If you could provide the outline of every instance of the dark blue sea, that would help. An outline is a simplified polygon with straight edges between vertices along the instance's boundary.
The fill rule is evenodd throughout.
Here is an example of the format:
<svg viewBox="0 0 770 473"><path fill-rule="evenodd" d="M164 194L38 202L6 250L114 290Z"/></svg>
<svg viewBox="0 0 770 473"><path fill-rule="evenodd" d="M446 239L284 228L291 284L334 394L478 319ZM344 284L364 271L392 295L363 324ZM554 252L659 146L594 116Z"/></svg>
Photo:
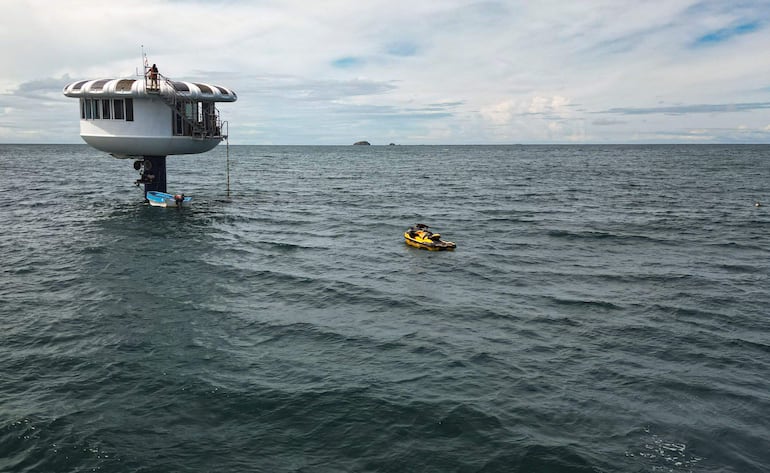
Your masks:
<svg viewBox="0 0 770 473"><path fill-rule="evenodd" d="M343 146L339 147L221 146L205 155L168 157L168 190L194 197L190 209L158 208L145 205L131 161L114 159L85 145L0 145L0 472L743 472L770 472L770 146ZM403 230L422 222L458 246L454 252L429 252L404 245Z"/></svg>

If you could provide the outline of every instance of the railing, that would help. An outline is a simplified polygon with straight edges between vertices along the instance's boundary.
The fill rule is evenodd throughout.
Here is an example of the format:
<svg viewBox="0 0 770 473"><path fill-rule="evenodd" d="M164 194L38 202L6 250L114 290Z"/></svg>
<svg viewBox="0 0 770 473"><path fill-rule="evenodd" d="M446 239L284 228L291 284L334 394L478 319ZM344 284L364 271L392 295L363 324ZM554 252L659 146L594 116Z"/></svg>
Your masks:
<svg viewBox="0 0 770 473"><path fill-rule="evenodd" d="M198 108L201 103L190 100L178 92L171 79L159 73L154 80L150 75L150 67L145 65L145 88L148 93L157 94L166 105L172 110L174 118L174 134L179 134L197 139L225 139L222 134L223 124L220 118L219 111L214 105L215 102L211 102L210 112L204 115L198 113ZM195 104L194 119L188 116L184 108L184 104ZM177 117L184 123L180 134L176 123ZM202 120L196 120L200 114ZM161 84L167 85L163 88Z"/></svg>

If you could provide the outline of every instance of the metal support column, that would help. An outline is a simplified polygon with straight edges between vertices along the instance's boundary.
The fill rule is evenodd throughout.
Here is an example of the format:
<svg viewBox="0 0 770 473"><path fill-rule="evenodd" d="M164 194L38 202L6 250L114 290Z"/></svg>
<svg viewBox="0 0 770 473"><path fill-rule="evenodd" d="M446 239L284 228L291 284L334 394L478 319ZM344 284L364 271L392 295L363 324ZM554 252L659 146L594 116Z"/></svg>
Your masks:
<svg viewBox="0 0 770 473"><path fill-rule="evenodd" d="M142 176L142 180L144 183L144 188L145 192L152 191L167 192L166 167L166 156L144 156L144 170Z"/></svg>

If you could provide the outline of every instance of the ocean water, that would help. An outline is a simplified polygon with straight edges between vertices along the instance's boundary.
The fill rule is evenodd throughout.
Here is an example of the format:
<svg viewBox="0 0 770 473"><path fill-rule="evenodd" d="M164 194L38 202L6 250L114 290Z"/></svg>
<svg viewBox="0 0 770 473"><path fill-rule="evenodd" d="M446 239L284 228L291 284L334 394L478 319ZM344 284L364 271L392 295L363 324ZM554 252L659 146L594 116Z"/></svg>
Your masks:
<svg viewBox="0 0 770 473"><path fill-rule="evenodd" d="M130 161L116 160L84 145L38 146L0 145L0 422L0 472L770 472L770 146L393 146L299 147L221 146L208 154L168 159L169 190L193 196L191 209L161 209L145 205ZM414 223L424 223L458 245L455 252L430 252L405 246L401 233ZM226 193L226 158L230 160L230 196Z"/></svg>

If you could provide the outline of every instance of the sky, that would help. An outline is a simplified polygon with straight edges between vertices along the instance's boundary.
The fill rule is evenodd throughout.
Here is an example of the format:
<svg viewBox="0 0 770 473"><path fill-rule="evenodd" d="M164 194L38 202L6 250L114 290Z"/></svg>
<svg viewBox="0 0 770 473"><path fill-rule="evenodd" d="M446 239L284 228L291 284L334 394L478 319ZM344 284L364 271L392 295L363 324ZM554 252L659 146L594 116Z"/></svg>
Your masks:
<svg viewBox="0 0 770 473"><path fill-rule="evenodd" d="M169 78L227 86L238 93L238 102L217 104L223 118L230 123L230 144L296 145L346 145L363 139L375 144L696 143L770 143L770 0L717 0L579 0L498 1L448 0L230 0L164 0L98 1L0 0L3 14L0 18L0 143L81 143L77 100L63 96L62 87L75 80L134 76L142 65L142 52Z"/></svg>

